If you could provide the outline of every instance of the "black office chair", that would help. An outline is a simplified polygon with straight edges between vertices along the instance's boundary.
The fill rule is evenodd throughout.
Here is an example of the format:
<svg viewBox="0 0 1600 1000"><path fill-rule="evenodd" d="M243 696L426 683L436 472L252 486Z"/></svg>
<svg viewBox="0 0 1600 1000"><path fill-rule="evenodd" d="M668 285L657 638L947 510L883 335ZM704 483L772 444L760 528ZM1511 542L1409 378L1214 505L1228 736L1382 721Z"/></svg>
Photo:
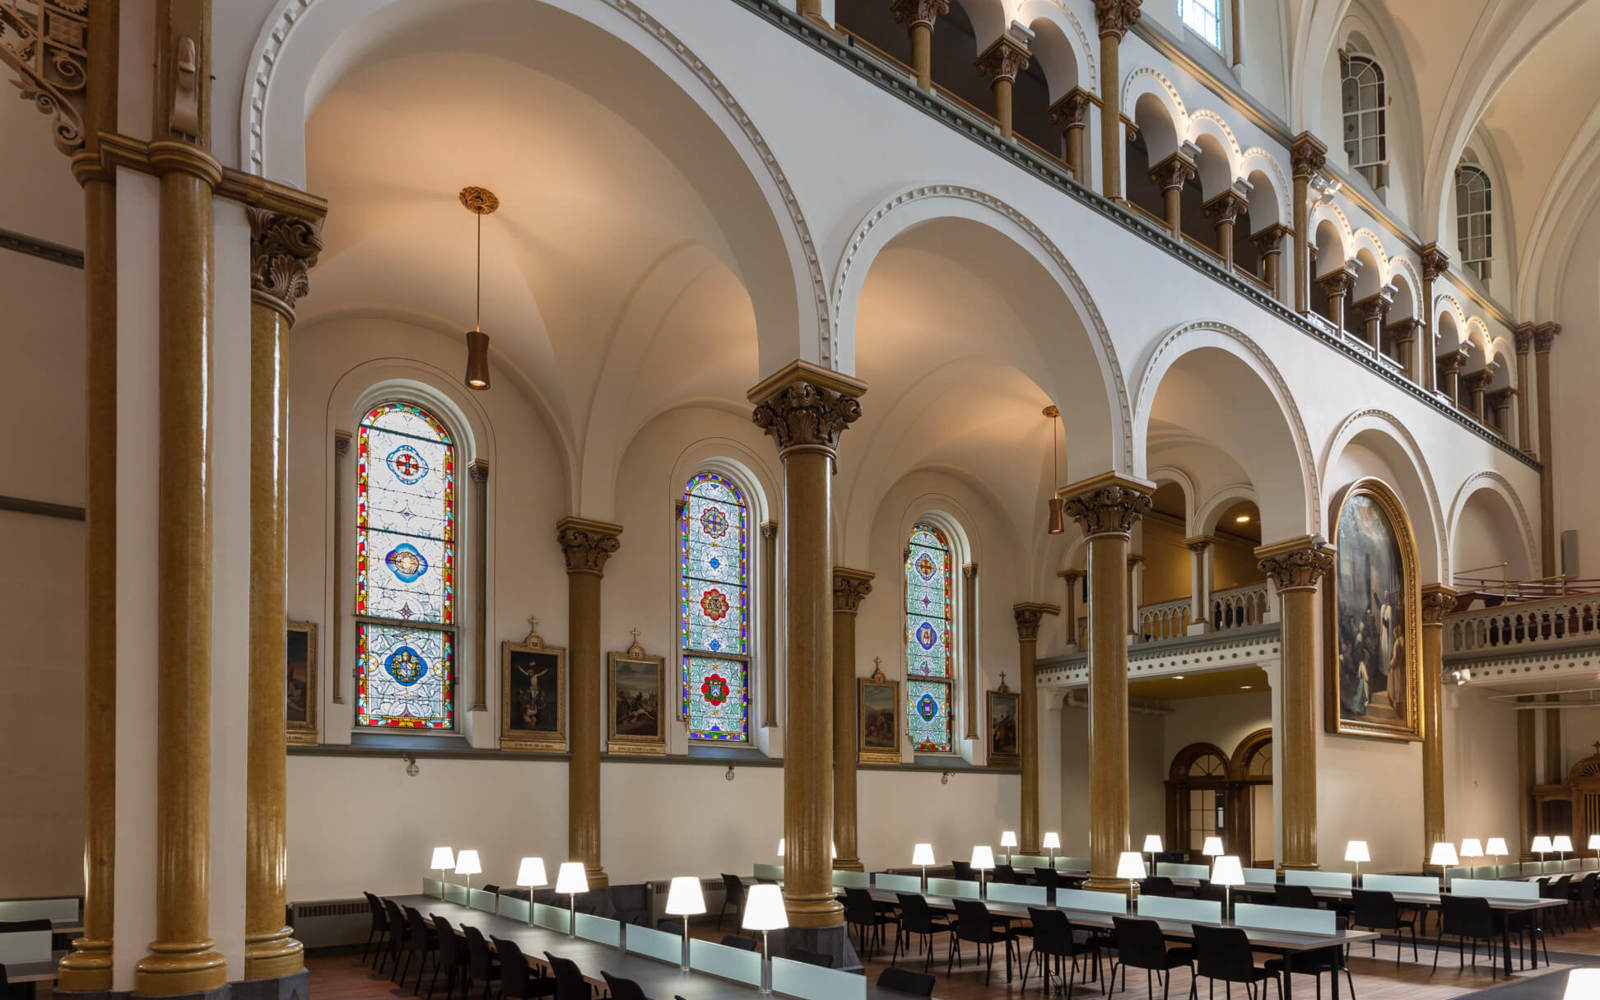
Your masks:
<svg viewBox="0 0 1600 1000"><path fill-rule="evenodd" d="M554 1000L592 1000L593 992L577 965L570 960L555 956L545 951L546 964L553 974L555 982Z"/></svg>
<svg viewBox="0 0 1600 1000"><path fill-rule="evenodd" d="M1310 886L1280 884L1275 887L1274 896L1274 905L1296 908L1315 909L1319 908L1317 900Z"/></svg>
<svg viewBox="0 0 1600 1000"><path fill-rule="evenodd" d="M919 936L925 956L924 973L931 967L933 936L938 933L951 933L954 928L947 917L934 914L923 896L917 894L897 893L900 911L900 921L890 965L894 965L902 946L902 937L908 945L911 935ZM909 956L908 946L905 951Z"/></svg>
<svg viewBox="0 0 1600 1000"><path fill-rule="evenodd" d="M1118 970L1122 970L1122 988L1126 990L1126 972L1129 967L1147 971L1147 997L1153 996L1151 973L1155 975L1164 985L1163 998L1167 998L1170 987L1170 969L1191 967L1195 949L1185 946L1168 948L1160 925L1154 920L1141 918L1113 917L1113 939L1116 955L1110 968L1107 985L1111 985Z"/></svg>
<svg viewBox="0 0 1600 1000"><path fill-rule="evenodd" d="M1540 898L1566 900L1569 905L1565 907L1552 907L1547 910L1551 921L1558 925L1553 929L1558 933L1565 933L1565 929L1559 926L1564 918L1567 925L1566 929L1572 929L1573 925L1570 912L1574 891L1572 876L1567 874L1548 882L1541 881L1539 892Z"/></svg>
<svg viewBox="0 0 1600 1000"><path fill-rule="evenodd" d="M1170 877L1160 876L1150 876L1140 881L1140 894L1145 896L1172 897L1177 896L1175 884Z"/></svg>
<svg viewBox="0 0 1600 1000"><path fill-rule="evenodd" d="M973 872L969 862L954 860L951 863L953 875L952 877L957 880L973 880Z"/></svg>
<svg viewBox="0 0 1600 1000"><path fill-rule="evenodd" d="M719 943L724 946L750 951L754 951L758 949L760 943L758 939L751 937L730 934L723 936Z"/></svg>
<svg viewBox="0 0 1600 1000"><path fill-rule="evenodd" d="M734 907L736 919L741 918L745 897L746 888L739 876L722 873L721 877L723 881L724 890L723 903L718 918L718 929L722 927L726 912L730 905Z"/></svg>
<svg viewBox="0 0 1600 1000"><path fill-rule="evenodd" d="M1074 988L1079 956L1084 958L1086 981L1089 977L1089 961L1093 960L1096 976L1099 970L1099 948L1089 941L1078 941L1070 920L1062 910L1029 907L1028 911L1032 927L1032 946L1022 966L1022 993L1026 992L1029 971L1035 957L1039 959L1041 974L1044 981L1043 993L1050 993L1050 961L1055 960L1058 980L1062 958L1068 960L1069 966L1066 995L1070 996Z"/></svg>
<svg viewBox="0 0 1600 1000"><path fill-rule="evenodd" d="M1063 883L1059 873L1052 867L1034 868L1034 882L1047 890L1047 900L1053 899L1053 894L1056 889L1061 887Z"/></svg>
<svg viewBox="0 0 1600 1000"><path fill-rule="evenodd" d="M820 967L829 968L834 968L834 958L830 955L798 947L790 947L785 956L789 960Z"/></svg>
<svg viewBox="0 0 1600 1000"><path fill-rule="evenodd" d="M858 887L845 887L844 914L848 926L855 928L861 953L869 960L882 943L883 930L884 926L894 926L897 922L892 913L885 912L876 905L869 891Z"/></svg>
<svg viewBox="0 0 1600 1000"><path fill-rule="evenodd" d="M477 928L471 925L464 925L461 930L465 939L468 962L466 979L463 988L463 998L468 997L473 983L482 983L484 991L484 1000L488 1000L489 991L492 984L501 978L502 969L494 951L490 947L488 942Z"/></svg>
<svg viewBox="0 0 1600 1000"><path fill-rule="evenodd" d="M931 997L936 981L933 975L916 973L890 966L881 972L876 984L878 989L902 994L910 996L927 998Z"/></svg>
<svg viewBox="0 0 1600 1000"><path fill-rule="evenodd" d="M1583 917L1587 929L1593 929L1593 919L1597 897L1600 893L1600 873L1590 872L1574 884L1573 908L1577 914Z"/></svg>
<svg viewBox="0 0 1600 1000"><path fill-rule="evenodd" d="M445 974L446 1000L450 1000L453 995L458 978L465 976L468 958L463 940L457 936L453 927L446 918L435 914L430 915L438 946L437 959L429 985L428 1000L432 1000L441 971Z"/></svg>
<svg viewBox="0 0 1600 1000"><path fill-rule="evenodd" d="M514 942L496 937L490 937L502 968L500 1000L533 1000L537 998L556 996L557 985L554 978L535 974L526 957Z"/></svg>
<svg viewBox="0 0 1600 1000"><path fill-rule="evenodd" d="M1010 929L1009 922L992 916L985 904L980 901L956 897L953 901L956 913L956 932L951 938L951 956L947 963L947 976L952 962L959 964L961 958L960 941L974 942L979 956L984 958L986 967L985 986L989 985L992 972L994 944L1001 943L1007 950L1008 958L1017 935Z"/></svg>
<svg viewBox="0 0 1600 1000"><path fill-rule="evenodd" d="M405 962L395 982L403 988L412 957L416 956L418 960L416 984L412 994L420 994L423 973L430 956L437 962L438 941L436 935L419 912L413 907L406 906L402 908L405 915L406 936L407 940Z"/></svg>
<svg viewBox="0 0 1600 1000"><path fill-rule="evenodd" d="M1314 976L1317 1000L1321 998L1321 975L1328 974L1335 978L1341 971L1346 976L1350 997L1354 1000L1356 993L1352 976L1346 962L1346 949L1343 945L1311 950L1268 960L1264 965L1267 969L1278 973L1286 978L1291 973ZM1336 917L1336 927L1341 931L1346 930L1348 925L1344 917Z"/></svg>
<svg viewBox="0 0 1600 1000"><path fill-rule="evenodd" d="M1417 956L1417 916L1415 912L1402 912L1392 892L1353 889L1353 910L1350 922L1352 926L1375 931L1394 931L1397 941L1396 966L1400 964L1405 931L1410 931L1414 962L1419 960ZM1372 943L1372 953L1375 958L1376 944L1376 938Z"/></svg>
<svg viewBox="0 0 1600 1000"><path fill-rule="evenodd" d="M366 963L370 949L375 942L378 946L378 955L380 963L389 938L390 930L387 912L381 900L371 892L363 893L369 907L371 922L368 938L362 952L362 962Z"/></svg>
<svg viewBox="0 0 1600 1000"><path fill-rule="evenodd" d="M500 891L500 886L496 884L487 884L482 887L482 891L498 895Z"/></svg>
<svg viewBox="0 0 1600 1000"><path fill-rule="evenodd" d="M1472 954L1473 967L1476 968L1477 944L1481 940L1488 945L1492 981L1496 971L1495 960L1497 936L1493 911L1487 899L1479 897L1461 897L1445 894L1440 897L1441 907L1440 931L1435 943L1433 970L1437 969L1438 953L1445 937L1456 937L1458 941L1458 965L1464 968L1466 941L1473 942Z"/></svg>
<svg viewBox="0 0 1600 1000"><path fill-rule="evenodd" d="M992 884L1018 884L1021 880L1011 864L1005 865L996 865L992 871L989 880Z"/></svg>
<svg viewBox="0 0 1600 1000"><path fill-rule="evenodd" d="M1194 945L1194 979L1191 984L1191 996L1197 996L1198 978L1206 978L1211 981L1213 990L1215 981L1222 981L1227 984L1238 983L1245 985L1250 997L1260 1000L1256 987L1268 981L1274 982L1281 1000L1283 985L1279 974L1272 969L1256 966L1247 934L1243 930L1233 927L1217 927L1198 924L1192 926Z"/></svg>
<svg viewBox="0 0 1600 1000"><path fill-rule="evenodd" d="M613 975L606 971L602 970L602 976L606 983L611 1000L650 1000L635 981Z"/></svg>

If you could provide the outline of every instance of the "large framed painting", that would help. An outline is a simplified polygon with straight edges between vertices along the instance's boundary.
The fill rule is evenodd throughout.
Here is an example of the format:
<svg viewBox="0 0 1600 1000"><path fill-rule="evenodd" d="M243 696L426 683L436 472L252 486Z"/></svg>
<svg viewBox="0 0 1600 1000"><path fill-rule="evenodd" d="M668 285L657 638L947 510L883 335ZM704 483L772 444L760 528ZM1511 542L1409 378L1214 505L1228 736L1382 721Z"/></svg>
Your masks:
<svg viewBox="0 0 1600 1000"><path fill-rule="evenodd" d="M899 716L899 681L888 679L881 671L881 658L875 658L875 672L870 678L858 678L858 760L863 763L898 763L900 759Z"/></svg>
<svg viewBox="0 0 1600 1000"><path fill-rule="evenodd" d="M286 641L286 693L285 710L287 743L291 745L315 745L317 741L317 624L291 621L287 624Z"/></svg>
<svg viewBox="0 0 1600 1000"><path fill-rule="evenodd" d="M1327 726L1329 732L1401 740L1421 740L1420 596L1415 539L1408 518L1395 494L1379 480L1362 479L1348 485L1335 497L1331 508L1332 540L1335 551L1335 572L1324 585L1325 691Z"/></svg>
<svg viewBox="0 0 1600 1000"><path fill-rule="evenodd" d="M502 642L500 745L502 749L550 752L567 751L566 649L547 645L532 627L521 643Z"/></svg>
<svg viewBox="0 0 1600 1000"><path fill-rule="evenodd" d="M987 716L989 740L988 762L990 766L1003 767L1020 767L1019 735L1018 731L1020 699L1018 693L1010 690L1002 674L999 689L987 691Z"/></svg>
<svg viewBox="0 0 1600 1000"><path fill-rule="evenodd" d="M663 716L665 697L665 657L648 655L638 642L639 630L635 627L632 631L633 641L626 653L608 653L608 753L652 756L665 755L665 728Z"/></svg>

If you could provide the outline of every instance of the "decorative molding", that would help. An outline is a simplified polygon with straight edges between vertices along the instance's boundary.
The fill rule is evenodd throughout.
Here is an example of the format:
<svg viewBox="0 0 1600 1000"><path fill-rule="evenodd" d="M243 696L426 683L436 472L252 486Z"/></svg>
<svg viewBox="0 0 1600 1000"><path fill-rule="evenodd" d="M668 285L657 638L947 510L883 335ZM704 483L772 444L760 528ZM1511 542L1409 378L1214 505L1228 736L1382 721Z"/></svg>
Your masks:
<svg viewBox="0 0 1600 1000"><path fill-rule="evenodd" d="M992 80L1004 79L1013 82L1017 75L1028 67L1031 59L1031 53L1027 47L1009 35L1003 35L980 54L975 64L980 73Z"/></svg>
<svg viewBox="0 0 1600 1000"><path fill-rule="evenodd" d="M1119 40L1141 19L1140 0L1094 0L1096 20L1101 36L1114 35Z"/></svg>
<svg viewBox="0 0 1600 1000"><path fill-rule="evenodd" d="M1301 132L1292 139L1291 150L1292 177L1297 181L1309 179L1326 167L1327 146L1309 132Z"/></svg>
<svg viewBox="0 0 1600 1000"><path fill-rule="evenodd" d="M1058 605L1029 602L1014 605L1013 611L1019 642L1037 642L1039 626L1044 615L1060 615L1061 609Z"/></svg>
<svg viewBox="0 0 1600 1000"><path fill-rule="evenodd" d="M1130 644L1128 670L1129 680L1141 680L1180 672L1193 673L1208 670L1230 669L1273 661L1281 656L1280 626L1276 622L1263 625L1208 634L1202 637L1183 637ZM1037 684L1043 688L1068 688L1085 686L1088 682L1088 652L1079 652L1038 661L1036 665Z"/></svg>
<svg viewBox="0 0 1600 1000"><path fill-rule="evenodd" d="M833 588L833 611L838 612L856 614L860 603L872 590L871 582L875 574L870 572L842 567L834 567L832 580Z"/></svg>
<svg viewBox="0 0 1600 1000"><path fill-rule="evenodd" d="M1128 73L1119 96L1119 113L1129 119L1133 118L1135 94L1135 85L1142 80L1151 80L1170 103L1174 112L1172 124L1176 140L1181 143L1186 140L1189 132L1190 117L1185 104L1176 86L1160 70L1150 66L1141 66Z"/></svg>
<svg viewBox="0 0 1600 1000"><path fill-rule="evenodd" d="M47 241L9 230L0 228L0 248L37 257L52 262L80 269L84 268L84 255L83 251Z"/></svg>
<svg viewBox="0 0 1600 1000"><path fill-rule="evenodd" d="M52 116L54 143L61 152L72 155L85 144L85 102L87 79L88 11L90 0L0 0L0 62L10 66L17 77L14 81L22 99L31 102L41 113Z"/></svg>
<svg viewBox="0 0 1600 1000"><path fill-rule="evenodd" d="M569 516L557 522L557 539L563 551L568 573L589 573L602 576L606 560L620 548L619 536L623 529L621 525Z"/></svg>
<svg viewBox="0 0 1600 1000"><path fill-rule="evenodd" d="M948 14L950 7L950 0L890 0L890 9L896 23L906 26L908 30L920 25L928 27L931 31L937 18Z"/></svg>
<svg viewBox="0 0 1600 1000"><path fill-rule="evenodd" d="M803 378L788 383L756 404L752 417L753 423L775 439L781 456L793 449L823 450L832 457L836 452L839 436L848 425L860 418L861 410L859 398Z"/></svg>
<svg viewBox="0 0 1600 1000"><path fill-rule="evenodd" d="M1442 627L1446 616L1454 610L1458 593L1455 589L1443 585L1435 584L1422 587L1420 595L1422 619L1422 625Z"/></svg>
<svg viewBox="0 0 1600 1000"><path fill-rule="evenodd" d="M292 321L297 300L309 291L309 269L314 266L324 245L318 223L256 206L247 206L245 212L251 231L251 278L253 299L279 311Z"/></svg>
<svg viewBox="0 0 1600 1000"><path fill-rule="evenodd" d="M1323 577L1334 572L1334 552L1319 535L1256 549L1258 566L1271 580L1280 594L1286 591L1314 589Z"/></svg>

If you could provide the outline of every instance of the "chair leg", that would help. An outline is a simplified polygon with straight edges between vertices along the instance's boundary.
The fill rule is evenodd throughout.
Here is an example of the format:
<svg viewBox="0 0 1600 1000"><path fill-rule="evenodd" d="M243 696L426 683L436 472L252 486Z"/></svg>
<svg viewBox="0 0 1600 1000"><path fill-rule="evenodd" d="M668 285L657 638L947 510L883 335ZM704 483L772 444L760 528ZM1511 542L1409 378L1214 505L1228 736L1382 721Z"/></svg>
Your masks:
<svg viewBox="0 0 1600 1000"><path fill-rule="evenodd" d="M1435 951L1432 969L1436 973L1439 953L1440 948L1442 944L1442 934L1436 939L1435 946Z"/></svg>

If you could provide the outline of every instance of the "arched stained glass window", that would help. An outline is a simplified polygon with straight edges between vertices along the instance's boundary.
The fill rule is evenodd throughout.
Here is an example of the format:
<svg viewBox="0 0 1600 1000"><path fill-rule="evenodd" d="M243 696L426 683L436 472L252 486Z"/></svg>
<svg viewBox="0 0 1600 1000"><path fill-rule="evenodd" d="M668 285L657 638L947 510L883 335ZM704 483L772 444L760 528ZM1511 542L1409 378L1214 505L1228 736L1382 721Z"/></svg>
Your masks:
<svg viewBox="0 0 1600 1000"><path fill-rule="evenodd" d="M373 407L359 424L357 455L357 571L356 594L358 683L356 725L370 727L448 729L453 727L455 615L455 448L448 431L432 413L409 402L386 402Z"/></svg>
<svg viewBox="0 0 1600 1000"><path fill-rule="evenodd" d="M1474 269L1482 280L1488 277L1488 267L1492 258L1491 187L1487 174L1478 166L1463 163L1456 172L1456 200L1459 249L1462 263Z"/></svg>
<svg viewBox="0 0 1600 1000"><path fill-rule="evenodd" d="M1341 89L1344 146L1351 167L1359 171L1375 189L1386 185L1387 148L1386 141L1386 88L1383 69L1368 56L1349 55L1344 62Z"/></svg>
<svg viewBox="0 0 1600 1000"><path fill-rule="evenodd" d="M709 472L696 475L687 485L679 513L680 609L680 638L683 660L682 683L682 710L691 740L743 742L748 740L750 618L748 509L740 487L720 474Z"/></svg>
<svg viewBox="0 0 1600 1000"><path fill-rule="evenodd" d="M906 692L907 730L916 752L948 752L954 750L951 693L954 677L951 548L943 532L932 524L919 521L911 531L904 569L905 587L905 642L907 669Z"/></svg>

